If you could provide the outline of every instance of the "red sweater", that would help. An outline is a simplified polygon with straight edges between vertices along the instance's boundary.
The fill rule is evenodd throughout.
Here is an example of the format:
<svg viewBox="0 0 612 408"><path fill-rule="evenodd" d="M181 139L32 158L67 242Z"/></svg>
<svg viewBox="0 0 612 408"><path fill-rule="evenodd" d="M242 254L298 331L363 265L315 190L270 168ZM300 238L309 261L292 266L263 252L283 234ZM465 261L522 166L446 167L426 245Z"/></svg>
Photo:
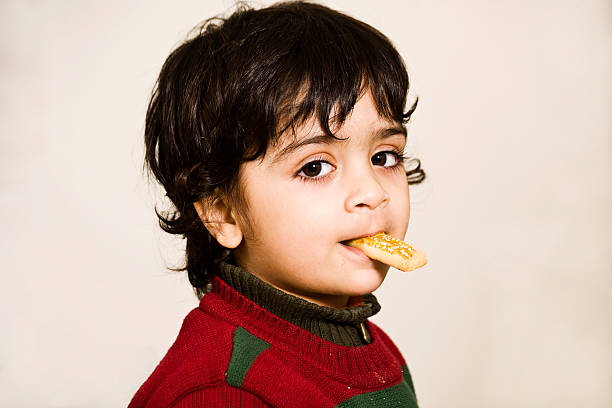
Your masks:
<svg viewBox="0 0 612 408"><path fill-rule="evenodd" d="M335 344L319 337L272 314L237 292L220 279L215 278L212 292L203 297L198 308L190 312L185 319L177 339L154 371L132 399L129 408L210 407L417 407L412 381L404 360L396 346L380 328L367 321L373 343L364 346L350 347Z"/></svg>

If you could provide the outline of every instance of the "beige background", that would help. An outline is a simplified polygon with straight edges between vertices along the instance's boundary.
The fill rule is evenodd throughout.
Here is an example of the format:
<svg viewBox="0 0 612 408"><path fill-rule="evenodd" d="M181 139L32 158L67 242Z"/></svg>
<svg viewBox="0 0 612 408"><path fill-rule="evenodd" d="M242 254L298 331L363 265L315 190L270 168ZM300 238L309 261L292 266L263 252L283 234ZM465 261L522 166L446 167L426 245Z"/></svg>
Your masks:
<svg viewBox="0 0 612 408"><path fill-rule="evenodd" d="M413 189L413 211L407 239L427 250L431 264L408 275L395 270L377 293L384 309L374 320L390 333L410 363L422 407L612 407L612 214L612 4L607 0L563 1L449 1L324 1L378 27L396 43L409 66L414 95L422 98L410 129L411 151L421 157L429 175L426 184ZM165 264L175 262L182 245L165 237L156 226L152 207L160 194L142 178L142 132L147 99L163 60L197 22L231 7L230 0L165 2L133 1L1 1L0 5L0 201L1 249L0 314L0 407L124 407L172 343L184 315L197 304L183 276L165 271Z"/></svg>

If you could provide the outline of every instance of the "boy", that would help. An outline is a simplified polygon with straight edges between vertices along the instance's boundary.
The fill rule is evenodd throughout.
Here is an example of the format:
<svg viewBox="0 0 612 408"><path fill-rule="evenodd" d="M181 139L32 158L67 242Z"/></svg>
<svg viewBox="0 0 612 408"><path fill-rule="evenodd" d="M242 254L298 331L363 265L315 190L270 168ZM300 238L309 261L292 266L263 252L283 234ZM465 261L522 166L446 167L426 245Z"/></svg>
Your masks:
<svg viewBox="0 0 612 408"><path fill-rule="evenodd" d="M364 255L361 251L345 245L348 240L383 232L402 240L409 220L409 185L424 180L418 159L409 171L404 167L405 125L417 103L404 113L409 82L404 64L387 38L368 25L321 5L289 1L258 10L240 9L225 20L215 19L204 22L198 35L182 44L166 60L148 108L145 135L147 164L174 204L175 212L159 215L163 230L186 237L186 270L201 304L188 315L173 346L130 403L130 407L310 407L417 406L411 376L400 352L380 328L366 320L381 309L371 292L382 284L389 267Z"/></svg>

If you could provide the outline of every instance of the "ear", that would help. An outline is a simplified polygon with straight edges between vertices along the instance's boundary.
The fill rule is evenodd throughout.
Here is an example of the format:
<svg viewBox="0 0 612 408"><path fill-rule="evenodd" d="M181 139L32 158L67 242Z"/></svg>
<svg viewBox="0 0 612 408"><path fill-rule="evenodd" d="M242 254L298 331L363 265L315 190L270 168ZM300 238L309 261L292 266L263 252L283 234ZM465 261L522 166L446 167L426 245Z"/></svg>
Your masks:
<svg viewBox="0 0 612 408"><path fill-rule="evenodd" d="M212 203L208 200L204 199L193 204L200 219L205 227L214 238L223 246L230 249L235 248L241 243L243 236L242 231L237 221L234 210L229 206L224 198L219 197L214 199Z"/></svg>

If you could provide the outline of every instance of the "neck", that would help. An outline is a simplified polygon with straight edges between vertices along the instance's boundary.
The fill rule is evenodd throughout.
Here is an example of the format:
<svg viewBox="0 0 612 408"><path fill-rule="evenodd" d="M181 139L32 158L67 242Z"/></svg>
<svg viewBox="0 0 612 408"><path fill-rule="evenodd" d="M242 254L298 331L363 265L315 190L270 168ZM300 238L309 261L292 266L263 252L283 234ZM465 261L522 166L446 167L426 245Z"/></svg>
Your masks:
<svg viewBox="0 0 612 408"><path fill-rule="evenodd" d="M227 263L222 263L219 277L239 293L275 315L316 335L337 344L352 346L364 345L369 342L368 333L363 333L364 322L381 309L373 294L347 299L337 307L330 307L282 291L259 279L243 269Z"/></svg>

